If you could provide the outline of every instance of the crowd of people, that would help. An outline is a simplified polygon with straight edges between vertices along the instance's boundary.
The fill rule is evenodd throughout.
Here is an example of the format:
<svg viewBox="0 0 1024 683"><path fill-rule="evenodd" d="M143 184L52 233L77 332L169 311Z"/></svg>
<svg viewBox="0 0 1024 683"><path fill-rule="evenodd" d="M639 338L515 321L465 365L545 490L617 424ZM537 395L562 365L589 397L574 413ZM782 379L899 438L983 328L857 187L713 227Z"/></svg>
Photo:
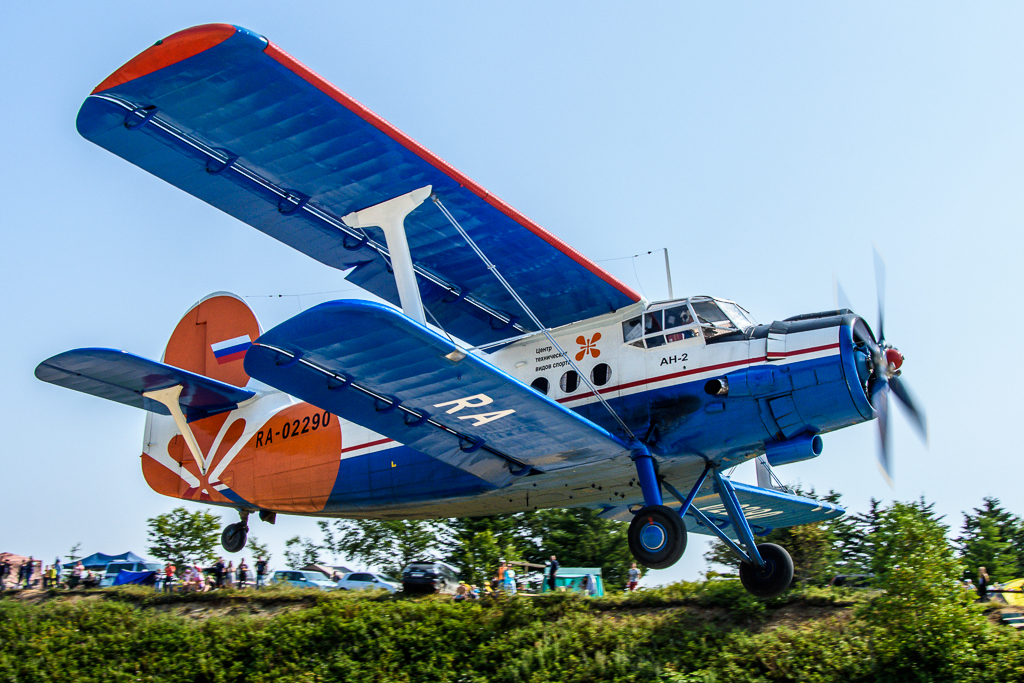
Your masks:
<svg viewBox="0 0 1024 683"><path fill-rule="evenodd" d="M158 584L166 591L179 590L191 592L199 592L228 587L245 588L249 587L260 588L265 585L270 567L265 558L258 558L252 568L242 559L237 566L231 561L226 563L221 556L212 566L203 569L199 564L183 566L180 572L175 564L169 562L157 573L153 583ZM90 588L100 586L104 572L87 569L81 562L45 565L31 556L20 562L5 558L0 561L0 590L38 588L45 590L52 588Z"/></svg>
<svg viewBox="0 0 1024 683"><path fill-rule="evenodd" d="M0 589L35 588L47 589L58 588L94 587L99 585L102 578L102 573L88 570L79 562L71 566L57 562L44 566L42 562L30 556L19 564L6 558L0 561Z"/></svg>
<svg viewBox="0 0 1024 683"><path fill-rule="evenodd" d="M182 566L180 573L175 563L168 562L160 572L162 587L165 592L180 590L186 592L203 592L230 587L241 589L251 587L258 589L265 587L269 566L267 560L262 557L257 559L252 569L243 557L236 567L233 561L226 562L222 556L211 566L203 569L199 564Z"/></svg>
<svg viewBox="0 0 1024 683"><path fill-rule="evenodd" d="M512 564L502 559L495 576L481 587L463 581L457 586L455 601L475 600L483 597L494 596L499 594L516 595L519 590L516 572ZM597 594L598 587L596 578L591 574L573 580L566 586L558 586L558 572L561 565L553 554L547 564L544 581L549 591L554 592L560 589L584 593L592 596ZM636 590L642 574L635 561L628 570L626 592L632 592Z"/></svg>

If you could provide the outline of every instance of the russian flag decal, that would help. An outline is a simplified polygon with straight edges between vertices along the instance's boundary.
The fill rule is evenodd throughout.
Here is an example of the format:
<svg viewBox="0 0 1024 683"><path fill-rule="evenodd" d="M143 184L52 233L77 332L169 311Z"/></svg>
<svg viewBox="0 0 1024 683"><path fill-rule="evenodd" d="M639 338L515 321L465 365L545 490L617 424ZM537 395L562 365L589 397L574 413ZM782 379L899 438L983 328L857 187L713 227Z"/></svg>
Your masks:
<svg viewBox="0 0 1024 683"><path fill-rule="evenodd" d="M251 338L247 335L243 335L235 338L212 344L211 349L219 365L242 359L251 344Z"/></svg>

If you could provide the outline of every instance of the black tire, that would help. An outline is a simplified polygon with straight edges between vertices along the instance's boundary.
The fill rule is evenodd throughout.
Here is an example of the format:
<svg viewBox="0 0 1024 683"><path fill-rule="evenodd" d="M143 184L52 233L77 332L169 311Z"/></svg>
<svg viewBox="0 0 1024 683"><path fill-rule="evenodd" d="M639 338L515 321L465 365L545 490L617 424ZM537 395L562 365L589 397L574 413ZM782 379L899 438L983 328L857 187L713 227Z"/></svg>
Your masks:
<svg viewBox="0 0 1024 683"><path fill-rule="evenodd" d="M248 529L242 522L231 524L226 526L222 532L221 543L224 550L230 553L236 553L240 551L244 548L246 542Z"/></svg>
<svg viewBox="0 0 1024 683"><path fill-rule="evenodd" d="M663 505L643 507L635 516L629 526L628 539L630 551L639 563L651 569L663 569L674 565L684 553L687 542L687 530L681 517L675 510Z"/></svg>
<svg viewBox="0 0 1024 683"><path fill-rule="evenodd" d="M792 582L794 575L794 567L793 560L785 549L775 544L765 543L757 546L758 551L765 562L765 566L761 568L749 563L741 563L739 571L742 584L748 592L759 598L771 598L779 596L788 589Z"/></svg>

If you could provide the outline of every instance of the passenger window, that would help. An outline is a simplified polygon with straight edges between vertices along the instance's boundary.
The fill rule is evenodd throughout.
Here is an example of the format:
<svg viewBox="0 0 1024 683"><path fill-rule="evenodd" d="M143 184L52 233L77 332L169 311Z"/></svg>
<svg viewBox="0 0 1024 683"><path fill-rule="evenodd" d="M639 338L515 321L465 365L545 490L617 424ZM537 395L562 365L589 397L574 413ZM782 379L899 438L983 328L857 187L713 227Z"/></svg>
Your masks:
<svg viewBox="0 0 1024 683"><path fill-rule="evenodd" d="M560 380L560 388L565 393L573 393L578 389L579 383L579 377L575 370L569 370L563 374Z"/></svg>
<svg viewBox="0 0 1024 683"><path fill-rule="evenodd" d="M603 386L609 382L611 378L611 369L609 365L605 363L600 363L593 368L591 372L591 380L595 386Z"/></svg>
<svg viewBox="0 0 1024 683"><path fill-rule="evenodd" d="M623 337L625 342L630 342L639 339L643 333L643 329L641 326L641 317L639 316L622 323Z"/></svg>
<svg viewBox="0 0 1024 683"><path fill-rule="evenodd" d="M662 324L662 311L657 311L653 313L648 313L644 315L644 335L661 331L663 329Z"/></svg>
<svg viewBox="0 0 1024 683"><path fill-rule="evenodd" d="M542 377L538 377L531 383L531 387L535 390L543 395L547 395L549 388L549 382L546 378Z"/></svg>
<svg viewBox="0 0 1024 683"><path fill-rule="evenodd" d="M666 309L664 313L664 325L666 330L691 324L694 322L687 306L683 305Z"/></svg>

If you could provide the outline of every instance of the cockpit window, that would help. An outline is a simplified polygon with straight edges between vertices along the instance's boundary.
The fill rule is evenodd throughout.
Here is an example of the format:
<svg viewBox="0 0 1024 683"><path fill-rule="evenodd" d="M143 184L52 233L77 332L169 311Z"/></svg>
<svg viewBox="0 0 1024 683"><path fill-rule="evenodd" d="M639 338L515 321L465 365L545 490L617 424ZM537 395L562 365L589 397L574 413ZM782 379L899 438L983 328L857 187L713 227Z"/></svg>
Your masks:
<svg viewBox="0 0 1024 683"><path fill-rule="evenodd" d="M685 301L676 301L652 306L646 313L623 322L622 325L624 342L639 348L653 348L667 344L700 337L699 329L691 310Z"/></svg>
<svg viewBox="0 0 1024 683"><path fill-rule="evenodd" d="M644 314L644 335L662 331L662 310Z"/></svg>
<svg viewBox="0 0 1024 683"><path fill-rule="evenodd" d="M743 329L756 325L756 322L741 308L735 304L723 301L717 302L720 307L738 328Z"/></svg>
<svg viewBox="0 0 1024 683"><path fill-rule="evenodd" d="M624 342L631 342L641 338L643 335L643 329L641 325L642 316L638 316L622 323Z"/></svg>
<svg viewBox="0 0 1024 683"><path fill-rule="evenodd" d="M706 324L711 324L720 327L735 327L731 321L715 302L711 301L701 301L693 303L694 310L700 322Z"/></svg>
<svg viewBox="0 0 1024 683"><path fill-rule="evenodd" d="M684 305L667 308L664 312L664 326L667 331L673 328L688 325L693 323L692 315L690 315L688 307Z"/></svg>

